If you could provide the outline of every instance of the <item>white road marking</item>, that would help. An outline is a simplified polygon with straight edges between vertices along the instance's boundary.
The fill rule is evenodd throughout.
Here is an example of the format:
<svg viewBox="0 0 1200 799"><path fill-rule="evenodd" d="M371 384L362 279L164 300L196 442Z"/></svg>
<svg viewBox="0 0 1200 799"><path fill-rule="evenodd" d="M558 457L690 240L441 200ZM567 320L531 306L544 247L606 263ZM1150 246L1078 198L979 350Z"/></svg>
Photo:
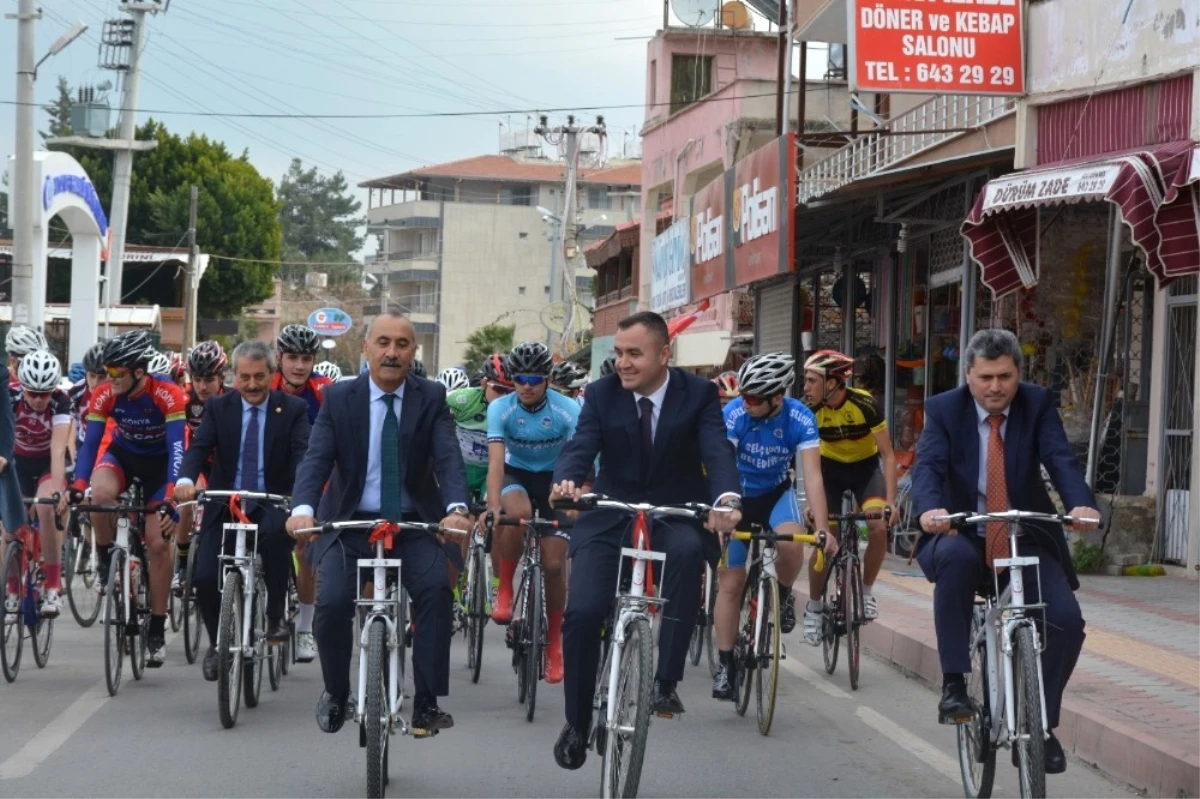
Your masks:
<svg viewBox="0 0 1200 799"><path fill-rule="evenodd" d="M851 695L828 680L818 673L792 658L780 661L783 667L818 690L834 698L849 699Z"/></svg>
<svg viewBox="0 0 1200 799"><path fill-rule="evenodd" d="M952 781L958 783L961 776L958 762L946 755L928 742L874 710L860 705L854 712L865 724L885 736L923 762L935 771L942 774Z"/></svg>

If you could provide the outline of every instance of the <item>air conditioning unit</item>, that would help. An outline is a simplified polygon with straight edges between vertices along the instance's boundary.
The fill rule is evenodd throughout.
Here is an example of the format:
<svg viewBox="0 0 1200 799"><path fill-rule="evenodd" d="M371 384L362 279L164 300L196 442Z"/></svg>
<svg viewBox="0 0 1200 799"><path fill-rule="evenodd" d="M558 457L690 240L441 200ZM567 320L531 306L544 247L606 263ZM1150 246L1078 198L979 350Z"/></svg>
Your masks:
<svg viewBox="0 0 1200 799"><path fill-rule="evenodd" d="M323 272L307 272L305 276L305 284L308 289L326 289L328 283L327 274Z"/></svg>

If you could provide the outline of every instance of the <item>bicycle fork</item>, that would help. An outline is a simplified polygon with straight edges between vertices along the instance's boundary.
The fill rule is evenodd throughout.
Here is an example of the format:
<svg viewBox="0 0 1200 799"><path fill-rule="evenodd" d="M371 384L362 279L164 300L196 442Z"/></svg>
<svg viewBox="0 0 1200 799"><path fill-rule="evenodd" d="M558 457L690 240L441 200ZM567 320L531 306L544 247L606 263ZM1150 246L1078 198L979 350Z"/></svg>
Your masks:
<svg viewBox="0 0 1200 799"><path fill-rule="evenodd" d="M1014 643L1018 629L1026 626L1031 629L1038 654L1036 658L1041 718L1043 731L1048 731L1043 669L1040 654L1039 632L1032 619L1024 616L1025 602L1022 566L1037 565L1040 559L1034 557L1013 557L994 561L997 566L1008 567L1010 575L1011 609L1017 613L1004 619L1004 637L1003 646L1004 662L1005 720L1009 737L1014 743L1018 740L1017 729L1014 672ZM989 635L992 640L995 636L994 626L989 626Z"/></svg>
<svg viewBox="0 0 1200 799"><path fill-rule="evenodd" d="M360 650L356 696L355 721L361 725L365 722L366 692L368 678L369 642L370 630L375 623L381 621L387 626L385 638L388 656L388 677L387 696L388 718L379 720L386 723L389 733L398 726L404 736L411 732L401 713L403 706L403 693L400 676L400 656L399 649L402 632L398 628L398 621L387 613L389 604L399 606L398 595L394 601L392 592L399 592L399 580L395 587L389 588L387 579L389 569L394 568L399 575L401 560L384 558L383 544L376 543L376 557L371 560L359 560L360 569L371 567L373 576L373 595L370 600L370 608L364 619L360 631ZM358 605L366 604L360 595Z"/></svg>

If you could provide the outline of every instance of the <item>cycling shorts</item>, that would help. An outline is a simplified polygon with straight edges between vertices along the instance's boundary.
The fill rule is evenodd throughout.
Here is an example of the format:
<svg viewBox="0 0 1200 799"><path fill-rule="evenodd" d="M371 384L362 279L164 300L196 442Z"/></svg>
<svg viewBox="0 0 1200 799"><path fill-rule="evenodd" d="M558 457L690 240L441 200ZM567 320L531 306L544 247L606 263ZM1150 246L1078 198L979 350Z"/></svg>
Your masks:
<svg viewBox="0 0 1200 799"><path fill-rule="evenodd" d="M468 493L473 501L486 495L486 486L488 470L486 467L466 465L466 471L468 486Z"/></svg>
<svg viewBox="0 0 1200 799"><path fill-rule="evenodd" d="M129 452L121 447L114 445L109 447L96 466L96 470L107 469L117 473L119 480L119 491L124 492L135 477L141 482L143 489L143 501L147 504L160 502L165 498L167 467L167 455L142 455Z"/></svg>
<svg viewBox="0 0 1200 799"><path fill-rule="evenodd" d="M749 525L756 524L776 530L782 525L790 522L803 526L800 508L790 481L785 481L766 494L755 497L744 497L742 501L742 529L749 529ZM730 540L725 554L724 563L726 568L740 569L745 567L748 550L747 542Z"/></svg>
<svg viewBox="0 0 1200 799"><path fill-rule="evenodd" d="M18 479L22 496L26 498L36 497L38 488L42 483L51 479L51 460L49 456L32 458L14 455L14 462L16 466Z"/></svg>
<svg viewBox="0 0 1200 799"><path fill-rule="evenodd" d="M870 499L886 500L886 487L879 458L871 458L852 463L845 463L822 457L821 463L828 513L837 514L842 511L842 496L847 491L851 492L860 508Z"/></svg>
<svg viewBox="0 0 1200 799"><path fill-rule="evenodd" d="M533 472L506 465L503 486L501 493L502 496L513 491L519 491L526 494L534 511L542 519L558 519L562 524L565 520L562 515L554 511L549 502L553 479L553 472ZM553 536L570 541L569 530L560 529Z"/></svg>

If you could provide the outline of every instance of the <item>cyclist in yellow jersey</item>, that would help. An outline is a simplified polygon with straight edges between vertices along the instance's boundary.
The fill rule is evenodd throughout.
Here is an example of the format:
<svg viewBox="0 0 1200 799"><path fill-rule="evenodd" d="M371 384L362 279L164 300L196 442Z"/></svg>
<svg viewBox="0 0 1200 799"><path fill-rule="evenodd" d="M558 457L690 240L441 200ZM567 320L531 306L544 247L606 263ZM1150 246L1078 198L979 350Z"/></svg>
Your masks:
<svg viewBox="0 0 1200 799"><path fill-rule="evenodd" d="M851 357L833 350L822 350L813 354L805 364L804 392L806 401L814 412L819 432L823 481L830 514L840 512L843 492L851 491L860 507L870 500L885 501L891 510L888 524L881 520L868 522L869 541L863 563L864 618L870 620L878 617L878 607L872 589L882 565L887 545L887 526L898 521L895 506L898 480L895 457L886 422L869 393L846 385L853 375L854 362ZM804 617L804 639L811 645L819 645L822 602L826 573L822 572L810 580L810 599Z"/></svg>

